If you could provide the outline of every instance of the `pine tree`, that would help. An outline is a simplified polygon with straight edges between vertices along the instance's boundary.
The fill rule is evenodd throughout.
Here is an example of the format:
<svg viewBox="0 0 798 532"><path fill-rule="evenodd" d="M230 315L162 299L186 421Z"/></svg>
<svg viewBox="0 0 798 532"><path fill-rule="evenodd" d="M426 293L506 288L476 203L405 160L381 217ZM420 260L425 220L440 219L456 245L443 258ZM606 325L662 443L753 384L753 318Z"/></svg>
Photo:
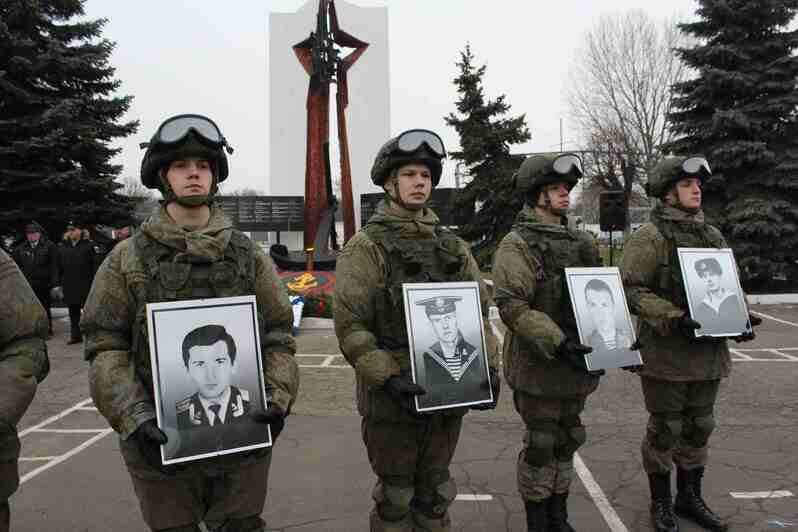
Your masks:
<svg viewBox="0 0 798 532"><path fill-rule="evenodd" d="M498 243L510 229L516 214L521 208L523 201L513 189L512 176L522 160L510 154L510 146L528 141L531 137L525 122L525 115L506 118L511 106L505 100L505 95L500 95L494 100L486 100L483 88L483 77L487 66L475 66L470 44L466 46L457 65L460 73L453 81L460 96L456 103L457 114L451 113L444 118L447 124L454 127L460 136L461 151L450 152L450 157L464 164L471 179L459 193L457 202L459 207L472 209L477 205L482 204L471 218L470 223L459 228L459 233L465 240L476 244L474 249L476 259L482 267L489 266Z"/></svg>
<svg viewBox="0 0 798 532"><path fill-rule="evenodd" d="M85 224L121 225L131 221L132 204L129 199L115 192L121 185L114 182L122 167L109 162L119 150L108 145L114 138L128 136L136 131L139 122L118 123L131 104L132 97L112 95L120 85L108 60L115 44L100 37L105 19L89 21L75 19L84 15L83 0L3 0L0 4L0 235L18 231L25 222L34 219L41 223L51 235L60 235L67 221Z"/></svg>
<svg viewBox="0 0 798 532"><path fill-rule="evenodd" d="M775 277L791 276L795 280L798 255L798 59L795 54L798 43L798 32L786 29L798 10L798 0L699 0L698 21L679 25L681 30L699 40L696 46L677 50L678 56L698 74L694 79L675 85L674 111L669 116L678 139L669 146L677 154L706 154L714 174L704 187L704 206L709 222L718 225L734 249L746 289L762 288Z"/></svg>

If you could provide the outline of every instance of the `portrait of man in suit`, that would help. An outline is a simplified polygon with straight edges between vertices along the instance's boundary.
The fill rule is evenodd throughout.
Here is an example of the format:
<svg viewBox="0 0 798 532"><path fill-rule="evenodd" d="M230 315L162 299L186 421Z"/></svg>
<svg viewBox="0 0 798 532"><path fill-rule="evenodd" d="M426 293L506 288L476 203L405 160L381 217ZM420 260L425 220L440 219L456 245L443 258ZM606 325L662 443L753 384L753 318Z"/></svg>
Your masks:
<svg viewBox="0 0 798 532"><path fill-rule="evenodd" d="M585 284L584 294L587 310L594 325L594 329L588 337L586 343L593 348L594 352L610 352L618 350L628 350L632 343L630 331L624 327L616 326L616 305L614 296L610 287L606 282L598 278L593 278Z"/></svg>
<svg viewBox="0 0 798 532"><path fill-rule="evenodd" d="M463 299L458 296L437 296L415 302L418 306L423 306L436 340L423 351L424 381L418 383L426 389L426 394L419 397L419 406L423 408L490 399L490 387L482 350L465 339L458 323L456 303Z"/></svg>
<svg viewBox="0 0 798 532"><path fill-rule="evenodd" d="M249 391L232 384L236 371L237 350L235 341L222 325L209 324L193 329L185 337L182 343L182 359L189 376L196 388L196 392L176 403L177 426L181 434L181 443L177 457L207 453L265 442L265 429L251 420L249 416L251 404Z"/></svg>

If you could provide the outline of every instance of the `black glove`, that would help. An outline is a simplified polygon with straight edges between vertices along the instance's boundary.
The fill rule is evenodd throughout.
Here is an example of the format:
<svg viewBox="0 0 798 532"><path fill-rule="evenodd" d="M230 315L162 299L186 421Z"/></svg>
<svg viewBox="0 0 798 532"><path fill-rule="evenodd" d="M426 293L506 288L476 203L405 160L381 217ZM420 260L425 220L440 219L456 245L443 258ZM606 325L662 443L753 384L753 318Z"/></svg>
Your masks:
<svg viewBox="0 0 798 532"><path fill-rule="evenodd" d="M761 325L762 321L762 319L749 313L748 316L748 320L752 328Z"/></svg>
<svg viewBox="0 0 798 532"><path fill-rule="evenodd" d="M267 424L270 428L270 430L273 444L284 428L285 422L285 415L281 407L275 404L270 404L266 410L260 409L256 409L251 412L250 416L252 420L258 423Z"/></svg>
<svg viewBox="0 0 798 532"><path fill-rule="evenodd" d="M168 475L175 475L175 467L164 466L161 459L160 447L168 441L167 435L159 429L155 420L150 419L139 425L131 437L134 438L140 451L149 465Z"/></svg>
<svg viewBox="0 0 798 532"><path fill-rule="evenodd" d="M419 414L415 408L414 399L415 396L426 394L426 390L419 385L414 383L406 376L402 376L394 375L387 379L384 384L384 389L388 395L402 407L406 411L415 416Z"/></svg>
<svg viewBox="0 0 798 532"><path fill-rule="evenodd" d="M501 382L497 368L489 367L489 373L490 383L484 382L483 387L489 386L492 389L493 401L489 403L484 403L472 406L471 409L476 410L491 410L496 408L501 390Z"/></svg>
<svg viewBox="0 0 798 532"><path fill-rule="evenodd" d="M673 319L672 324L673 328L681 334L692 340L696 339L695 331L703 326L700 323L692 319L687 313L681 316Z"/></svg>
<svg viewBox="0 0 798 532"><path fill-rule="evenodd" d="M604 369L596 370L588 370L584 356L592 351L592 347L580 343L566 338L558 347L554 354L556 358L565 362L576 369L584 372L592 376L601 376L605 374Z"/></svg>
<svg viewBox="0 0 798 532"><path fill-rule="evenodd" d="M636 365L622 366L621 369L632 373L637 373L644 368L644 364L634 364ZM633 351L637 351L644 347L638 337L633 344L629 346L629 350Z"/></svg>
<svg viewBox="0 0 798 532"><path fill-rule="evenodd" d="M739 343L753 340L756 336L753 330L751 330L733 338L735 342Z"/></svg>

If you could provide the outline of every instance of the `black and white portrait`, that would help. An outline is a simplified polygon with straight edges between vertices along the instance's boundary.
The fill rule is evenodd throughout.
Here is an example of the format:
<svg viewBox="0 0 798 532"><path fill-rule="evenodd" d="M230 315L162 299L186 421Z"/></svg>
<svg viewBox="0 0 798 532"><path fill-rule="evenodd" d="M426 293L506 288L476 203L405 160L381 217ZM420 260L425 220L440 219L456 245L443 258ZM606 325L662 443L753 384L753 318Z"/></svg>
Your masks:
<svg viewBox="0 0 798 532"><path fill-rule="evenodd" d="M158 424L170 440L161 448L164 465L268 446L272 443L267 426L252 421L249 414L255 408L265 408L265 396L255 300L254 296L147 304L147 311L151 357Z"/></svg>
<svg viewBox="0 0 798 532"><path fill-rule="evenodd" d="M588 369L603 369L642 364L639 351L631 349L636 339L627 305L618 267L611 268L566 268L568 287L580 337L580 342L593 348L592 352L585 356Z"/></svg>
<svg viewBox="0 0 798 532"><path fill-rule="evenodd" d="M741 287L733 254L730 249L678 248L678 253L691 316L696 321L702 325L696 332L696 336L736 336L750 330L747 309Z"/></svg>
<svg viewBox="0 0 798 532"><path fill-rule="evenodd" d="M493 397L489 381L489 375L478 286L476 282L458 283L416 283L403 285L413 380L426 390L426 394L416 397L416 408L420 411L427 411L492 402Z"/></svg>

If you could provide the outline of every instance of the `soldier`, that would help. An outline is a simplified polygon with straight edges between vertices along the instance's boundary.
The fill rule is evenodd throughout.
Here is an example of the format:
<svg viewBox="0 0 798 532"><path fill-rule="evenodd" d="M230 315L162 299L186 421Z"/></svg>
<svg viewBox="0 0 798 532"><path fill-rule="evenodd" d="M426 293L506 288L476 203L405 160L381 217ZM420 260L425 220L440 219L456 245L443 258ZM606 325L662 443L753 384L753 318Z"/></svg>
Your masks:
<svg viewBox="0 0 798 532"><path fill-rule="evenodd" d="M33 399L37 386L48 374L49 366L45 341L48 334L48 323L46 314L32 289L12 259L4 252L0 250L0 292L3 296L0 300L0 532L7 532L9 528L9 498L16 490L19 484L18 461L20 446L16 426Z"/></svg>
<svg viewBox="0 0 798 532"><path fill-rule="evenodd" d="M419 415L413 405L413 397L426 391L412 382L402 285L407 282L479 281L483 316L487 325L489 300L479 269L466 244L441 226L439 218L425 205L440 178L446 150L437 134L424 130L409 130L388 141L378 152L371 172L372 182L385 190L385 197L366 226L349 241L338 259L336 296L334 302L335 329L343 355L356 370L358 410L362 418L362 435L372 467L379 479L372 494L375 504L370 515L370 531L375 532L447 531L452 529L448 509L456 494L456 487L449 471L466 408L440 410L430 415ZM490 365L490 379L496 401L499 392L495 340L486 326ZM494 402L484 408L496 408Z"/></svg>
<svg viewBox="0 0 798 532"><path fill-rule="evenodd" d="M292 314L285 291L269 258L242 233L234 229L214 201L219 184L229 176L226 152L233 153L216 124L201 115L179 115L166 120L152 137L142 162L141 179L146 188L159 188L165 200L133 236L120 242L107 257L97 273L85 307L81 326L85 337L91 395L97 408L120 435L120 449L131 476L147 524L153 531L196 532L200 521L214 531L263 531L266 527L260 516L265 503L271 448L195 461L176 467L162 467L159 448L168 438L157 428L145 307L147 303L255 294L257 302L265 378L270 396L269 409L251 412L254 421L270 424L273 437L278 436L298 390L298 369L293 356L296 346L291 334Z"/></svg>
<svg viewBox="0 0 798 532"><path fill-rule="evenodd" d="M650 222L640 227L626 243L620 268L630 308L638 317L645 367L640 373L646 408L650 416L642 446L643 464L649 478L652 523L657 531L679 531L672 504L670 482L673 461L677 466L677 490L675 512L711 530L726 530L728 524L708 508L701 494L701 483L708 454L707 442L715 426L713 411L720 380L729 375L731 365L729 351L724 338L696 338L694 333L702 324L690 318L677 251L678 247L707 248L727 248L727 243L716 228L706 223L701 209L703 180L711 174L707 160L700 156L686 157L666 157L650 173L647 195L660 200L651 213ZM742 341L753 339L753 332L735 339ZM760 322L758 318L748 317L753 326Z"/></svg>
<svg viewBox="0 0 798 532"><path fill-rule="evenodd" d="M57 290L62 294L63 302L67 304L70 322L70 338L66 343L70 345L82 342L82 335L79 325L81 316L81 312L89 292L97 266L95 249L91 242L83 238L83 230L76 223L69 221L66 228L66 238L59 246L59 263L60 281Z"/></svg>
<svg viewBox="0 0 798 532"><path fill-rule="evenodd" d="M578 331L564 279L564 267L593 267L601 264L596 243L589 233L568 229L566 215L570 191L584 173L578 156L568 153L557 156L530 156L522 163L515 177L515 186L526 201L510 232L501 242L494 258L495 300L507 329L503 350L505 378L513 391L514 403L526 426L525 445L518 458L518 486L526 507L528 531L573 531L567 520L567 499L573 470L572 455L586 441L586 432L580 418L587 396L596 389L602 371L587 371L584 355L591 351L590 347L579 343Z"/></svg>

